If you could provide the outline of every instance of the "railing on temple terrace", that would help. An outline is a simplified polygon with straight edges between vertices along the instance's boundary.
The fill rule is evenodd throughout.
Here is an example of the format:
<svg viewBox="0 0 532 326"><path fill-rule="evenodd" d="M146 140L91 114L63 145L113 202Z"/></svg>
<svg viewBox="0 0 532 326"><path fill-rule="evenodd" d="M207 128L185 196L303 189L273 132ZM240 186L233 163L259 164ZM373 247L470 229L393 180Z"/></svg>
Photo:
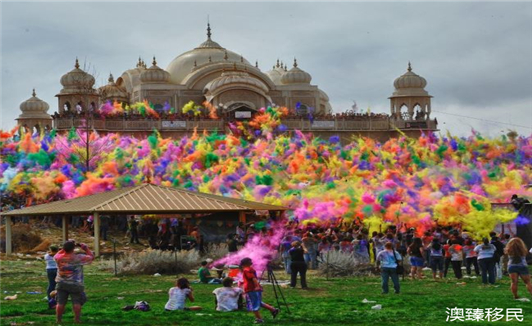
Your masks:
<svg viewBox="0 0 532 326"><path fill-rule="evenodd" d="M316 131L382 131L399 129L430 130L437 130L437 124L435 119L423 120L395 120L388 117L369 118L359 120L338 118L330 119L316 119L312 121L305 119L297 119L291 118L282 120L282 122L287 128L287 130ZM189 120L173 120L143 119L134 120L116 119L98 119L94 118L89 120L89 128L99 130L111 132L134 131L150 131L154 129L165 131L191 131L195 128L200 131L205 130L209 131L220 130L224 130L228 121L224 119L212 120L207 119ZM78 117L74 118L70 117L54 117L54 128L61 130L68 130L73 127L80 128L85 126L85 120Z"/></svg>

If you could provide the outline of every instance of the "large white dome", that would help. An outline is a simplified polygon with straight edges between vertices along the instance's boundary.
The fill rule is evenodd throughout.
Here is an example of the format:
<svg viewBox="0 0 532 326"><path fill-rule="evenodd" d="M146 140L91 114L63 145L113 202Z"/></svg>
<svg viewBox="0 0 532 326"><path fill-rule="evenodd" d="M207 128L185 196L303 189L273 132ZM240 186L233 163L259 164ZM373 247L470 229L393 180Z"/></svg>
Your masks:
<svg viewBox="0 0 532 326"><path fill-rule="evenodd" d="M250 63L240 55L224 48L216 42L211 40L210 25L208 28L207 40L194 49L184 53L175 58L167 67L166 70L170 74L170 78L169 82L176 84L181 84L185 77L191 73L194 67L211 63L227 61L234 62L241 62L250 65Z"/></svg>

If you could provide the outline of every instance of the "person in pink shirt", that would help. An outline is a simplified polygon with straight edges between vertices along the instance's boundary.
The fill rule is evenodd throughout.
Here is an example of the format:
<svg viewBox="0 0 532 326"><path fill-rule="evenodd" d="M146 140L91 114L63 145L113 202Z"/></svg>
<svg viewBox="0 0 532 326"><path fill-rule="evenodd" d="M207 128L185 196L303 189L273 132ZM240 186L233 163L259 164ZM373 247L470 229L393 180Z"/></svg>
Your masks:
<svg viewBox="0 0 532 326"><path fill-rule="evenodd" d="M56 314L57 323L61 323L68 297L71 296L73 306L74 318L76 323L80 323L81 307L85 301L84 294L83 265L91 264L94 259L94 255L85 243L77 244L72 239L64 243L63 248L53 257L57 264L56 291L57 289L56 301L57 299ZM77 245L84 253L77 254L73 251Z"/></svg>

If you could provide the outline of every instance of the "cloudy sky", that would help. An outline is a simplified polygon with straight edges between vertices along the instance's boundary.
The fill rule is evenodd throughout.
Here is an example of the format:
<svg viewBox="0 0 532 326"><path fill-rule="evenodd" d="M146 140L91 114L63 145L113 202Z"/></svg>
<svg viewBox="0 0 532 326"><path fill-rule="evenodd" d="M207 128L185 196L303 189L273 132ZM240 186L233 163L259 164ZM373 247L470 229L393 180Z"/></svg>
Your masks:
<svg viewBox="0 0 532 326"><path fill-rule="evenodd" d="M30 97L32 88L36 88L38 96L50 104L50 114L58 109L56 95L61 88L59 81L62 75L72 69L76 56L94 72L98 86L106 84L109 71L117 77L125 70L134 67L140 54L148 63L153 55L157 56L158 65L164 68L178 55L195 47L205 40L207 15L210 19L214 40L232 51L240 53L251 62L257 60L262 71L269 70L277 58L290 63L297 57L299 66L313 76L312 82L328 93L334 111L349 109L354 99L363 111L370 107L373 112L389 112L389 97L393 91L393 80L405 72L409 60L415 73L427 78L427 91L434 96L432 106L442 131L467 136L473 128L487 135L496 136L511 129L525 135L532 134L532 2L500 3L486 2L482 3L460 2L425 3L413 2L391 3L348 2L332 3L299 2L293 3L206 2L196 3L168 2L161 3L129 2L102 3L29 2L23 3L1 2L1 87L0 128L14 127L20 103Z"/></svg>

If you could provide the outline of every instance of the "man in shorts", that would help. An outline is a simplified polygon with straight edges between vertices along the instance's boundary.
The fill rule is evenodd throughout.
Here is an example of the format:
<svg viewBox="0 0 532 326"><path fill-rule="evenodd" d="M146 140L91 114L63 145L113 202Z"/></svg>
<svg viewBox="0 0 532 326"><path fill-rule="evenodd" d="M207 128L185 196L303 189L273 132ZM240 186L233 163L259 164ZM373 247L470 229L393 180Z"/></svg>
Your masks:
<svg viewBox="0 0 532 326"><path fill-rule="evenodd" d="M80 323L81 308L86 300L84 292L83 273L83 265L93 263L94 255L85 244L77 244L72 240L65 242L62 249L54 256L58 268L56 280L56 288L57 292L56 299L57 303L56 310L56 317L57 323L61 323L66 303L70 295L73 305L74 319L76 323ZM77 245L85 253L77 254L73 251Z"/></svg>
<svg viewBox="0 0 532 326"><path fill-rule="evenodd" d="M263 320L259 310L262 307L270 311L274 319L279 313L279 310L268 304L262 302L262 288L258 280L256 272L252 266L252 260L249 258L245 258L241 260L240 266L242 271L243 279L243 288L246 298L246 302L248 311L253 312L255 316L255 323L258 324L264 323L264 320Z"/></svg>

